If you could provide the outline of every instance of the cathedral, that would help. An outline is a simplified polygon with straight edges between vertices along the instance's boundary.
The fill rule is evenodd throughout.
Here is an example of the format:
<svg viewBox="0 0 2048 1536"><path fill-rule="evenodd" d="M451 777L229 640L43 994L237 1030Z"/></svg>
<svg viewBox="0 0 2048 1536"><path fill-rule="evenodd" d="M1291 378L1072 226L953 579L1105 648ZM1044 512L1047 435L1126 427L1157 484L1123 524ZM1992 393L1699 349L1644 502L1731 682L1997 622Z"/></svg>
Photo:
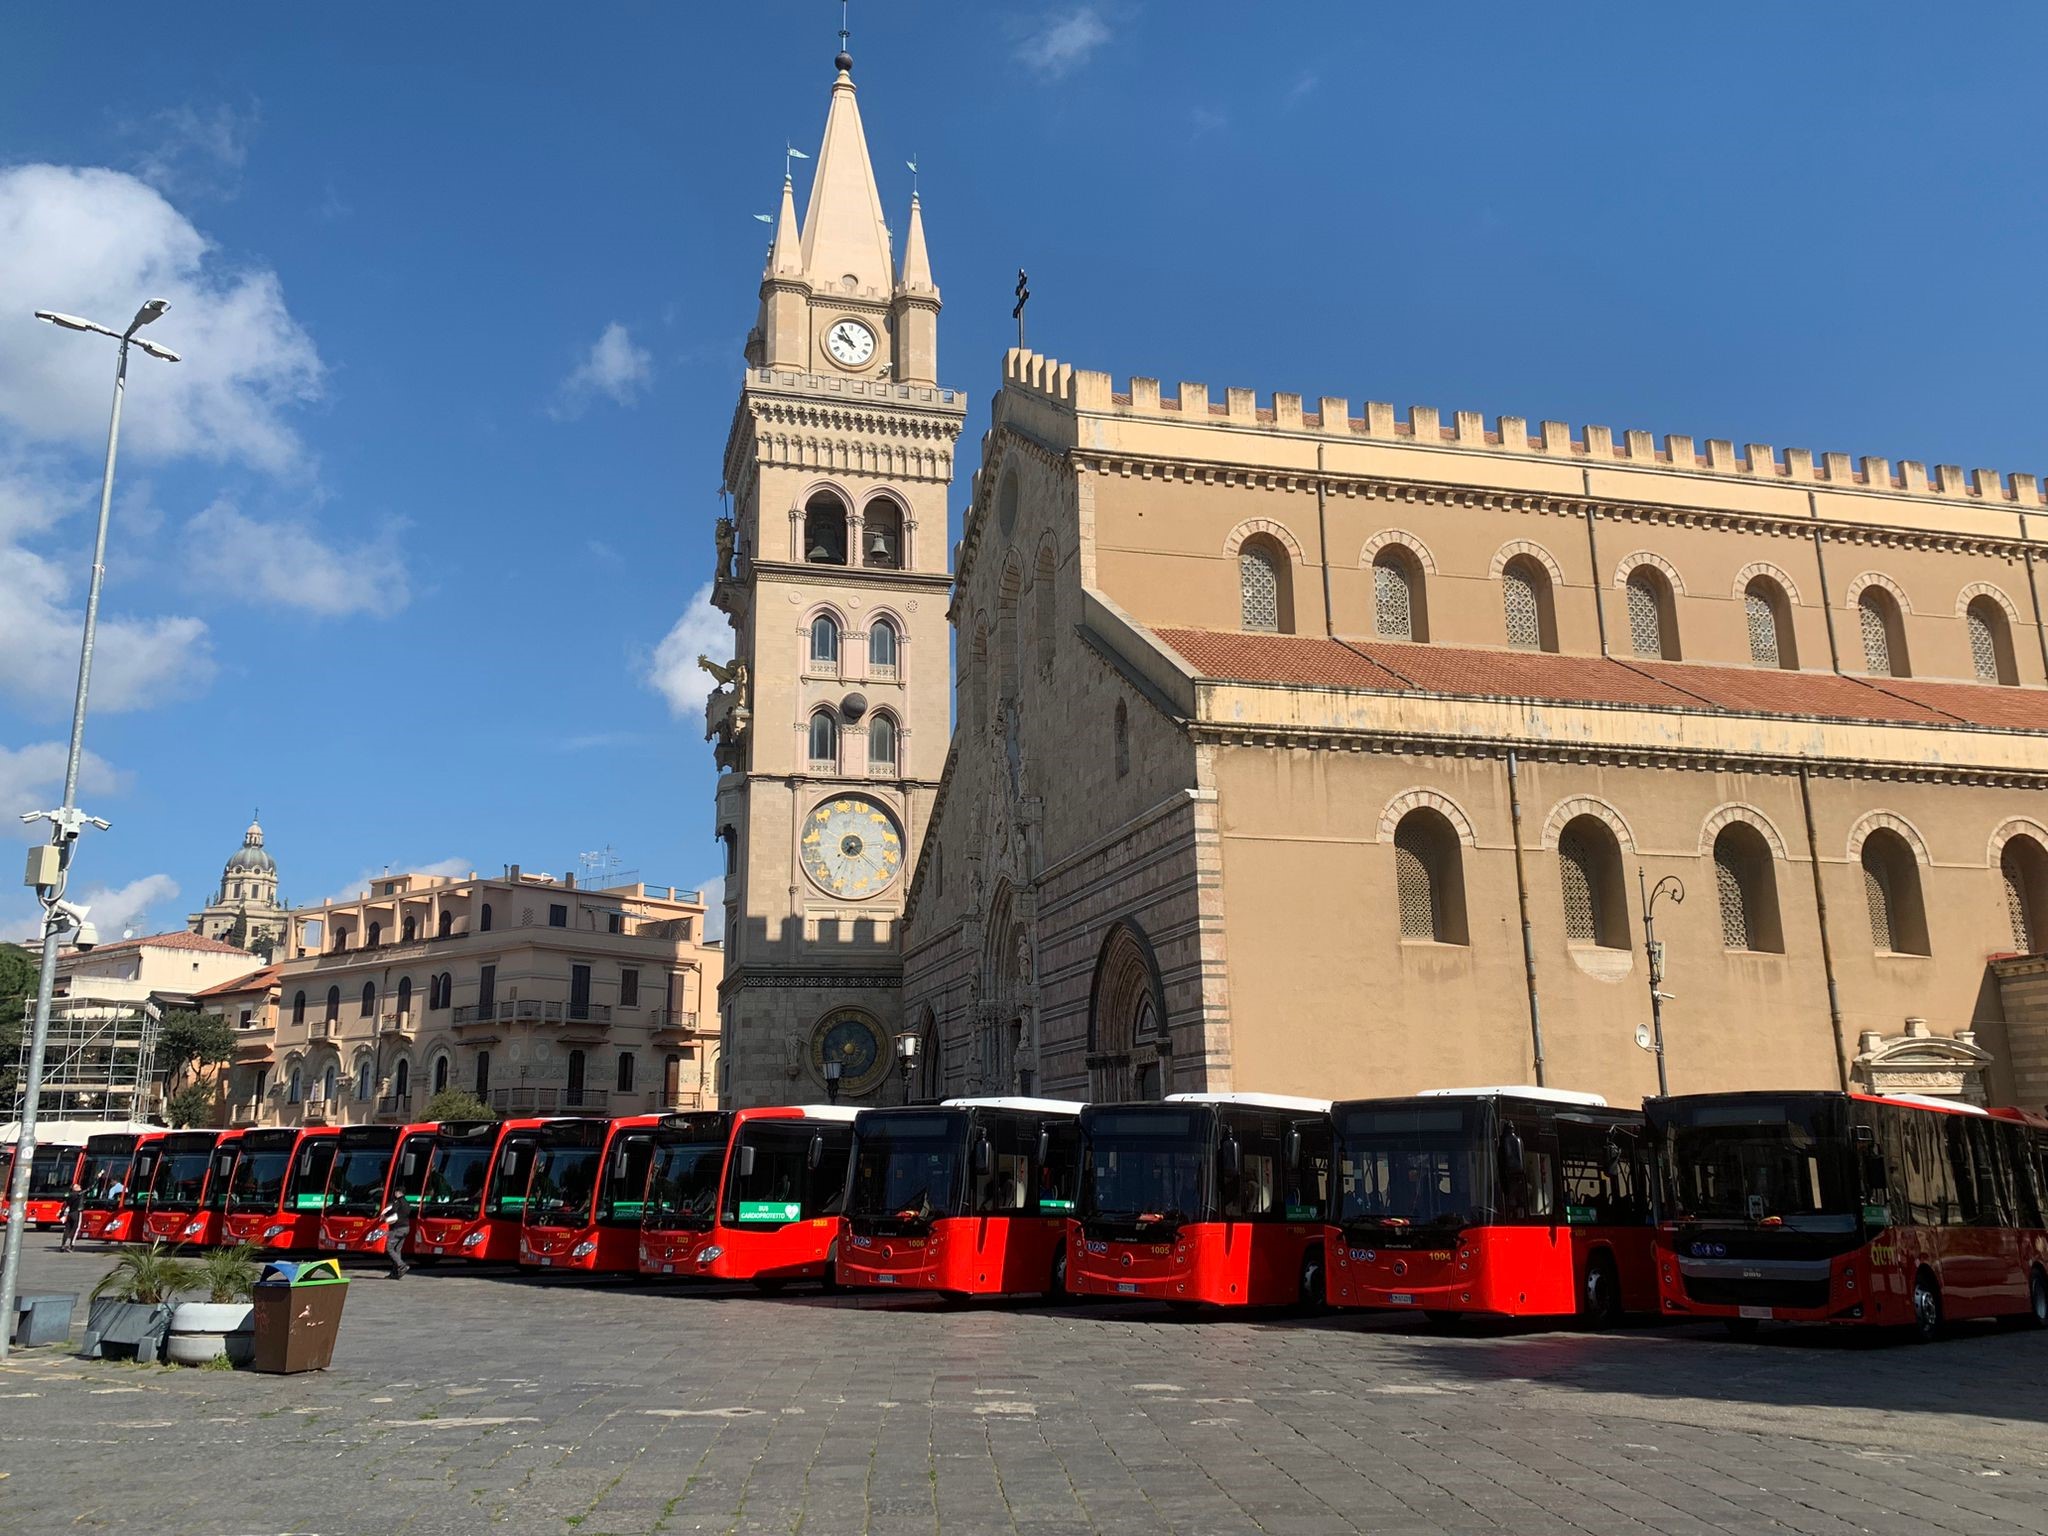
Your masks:
<svg viewBox="0 0 2048 1536"><path fill-rule="evenodd" d="M274 958L287 930L288 909L278 895L278 876L275 860L265 847L265 836L259 821L252 819L239 849L227 860L218 886L209 905L188 919L188 931L260 954L267 960Z"/></svg>
<svg viewBox="0 0 2048 1536"><path fill-rule="evenodd" d="M938 384L936 291L916 200L895 259L843 54L804 222L786 185L726 459L716 598L738 635L707 718L719 754L718 831L727 848L726 1092L730 1103L1016 1092L1105 1100L1199 1090L1359 1096L1501 1081L1597 1092L1623 1104L1657 1091L1851 1086L2040 1105L2048 1080L2048 641L2036 569L2048 509L2037 477L1351 399L1119 376L1018 350L1004 359L949 570L945 498L966 398Z"/></svg>

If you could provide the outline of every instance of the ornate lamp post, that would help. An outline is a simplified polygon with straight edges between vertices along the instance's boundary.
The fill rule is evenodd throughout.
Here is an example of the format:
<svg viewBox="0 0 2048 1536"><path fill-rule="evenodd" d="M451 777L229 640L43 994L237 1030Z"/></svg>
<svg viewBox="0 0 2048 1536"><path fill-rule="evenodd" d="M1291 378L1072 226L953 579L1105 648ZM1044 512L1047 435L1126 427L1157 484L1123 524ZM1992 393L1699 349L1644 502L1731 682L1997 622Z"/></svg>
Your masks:
<svg viewBox="0 0 2048 1536"><path fill-rule="evenodd" d="M836 1060L828 1060L822 1067L829 1101L835 1105L838 1101L843 1073L843 1064Z"/></svg>
<svg viewBox="0 0 2048 1536"><path fill-rule="evenodd" d="M1686 898L1683 883L1674 875L1666 875L1653 887L1648 887L1643 869L1639 866L1639 890L1642 894L1644 931L1651 1004L1651 1026L1646 1030L1638 1028L1637 1044L1655 1054L1660 1097L1668 1096L1668 1080L1661 1014L1662 1002L1676 999L1662 990L1664 950L1662 943L1655 938L1654 909L1659 898L1668 895L1675 906Z"/></svg>
<svg viewBox="0 0 2048 1536"><path fill-rule="evenodd" d="M909 1103L911 1094L911 1080L917 1065L921 1044L920 1034L913 1030L905 1030L895 1036L895 1046L902 1082L903 1102Z"/></svg>

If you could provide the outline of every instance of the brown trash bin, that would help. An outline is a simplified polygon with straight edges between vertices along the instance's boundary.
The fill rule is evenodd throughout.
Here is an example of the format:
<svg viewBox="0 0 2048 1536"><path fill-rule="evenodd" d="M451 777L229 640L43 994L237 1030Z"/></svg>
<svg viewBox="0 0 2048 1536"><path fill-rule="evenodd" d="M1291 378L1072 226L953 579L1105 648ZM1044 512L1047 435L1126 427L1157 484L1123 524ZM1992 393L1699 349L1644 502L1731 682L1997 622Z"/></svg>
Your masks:
<svg viewBox="0 0 2048 1536"><path fill-rule="evenodd" d="M326 1369L330 1364L348 1289L345 1284L257 1286L253 1292L254 1316L253 1369L266 1373L294 1373Z"/></svg>

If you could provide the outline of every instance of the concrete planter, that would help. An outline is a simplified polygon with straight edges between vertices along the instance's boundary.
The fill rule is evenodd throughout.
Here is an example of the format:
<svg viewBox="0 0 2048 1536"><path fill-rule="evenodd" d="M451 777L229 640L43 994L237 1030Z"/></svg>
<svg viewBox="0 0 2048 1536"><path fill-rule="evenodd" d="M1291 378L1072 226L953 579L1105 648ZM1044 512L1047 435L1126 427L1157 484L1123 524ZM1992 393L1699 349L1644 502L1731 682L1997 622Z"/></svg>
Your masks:
<svg viewBox="0 0 2048 1536"><path fill-rule="evenodd" d="M110 1351L117 1355L131 1354L140 1362L154 1361L169 1321L170 1307L162 1304L128 1302L110 1298L98 1298L89 1302L88 1319L82 1352L88 1358L102 1358Z"/></svg>
<svg viewBox="0 0 2048 1536"><path fill-rule="evenodd" d="M200 1366L225 1354L240 1363L249 1357L254 1306L249 1302L223 1303L184 1303L174 1308L165 1354L172 1363Z"/></svg>

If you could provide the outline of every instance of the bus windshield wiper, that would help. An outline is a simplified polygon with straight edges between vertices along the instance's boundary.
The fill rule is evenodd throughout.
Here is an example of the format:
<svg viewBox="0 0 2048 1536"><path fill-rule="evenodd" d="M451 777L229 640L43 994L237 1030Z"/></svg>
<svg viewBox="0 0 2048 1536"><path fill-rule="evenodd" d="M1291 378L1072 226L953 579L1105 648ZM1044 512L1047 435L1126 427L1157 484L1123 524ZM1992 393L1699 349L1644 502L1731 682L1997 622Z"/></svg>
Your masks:
<svg viewBox="0 0 2048 1536"><path fill-rule="evenodd" d="M1177 1208L1170 1208L1163 1212L1145 1212L1136 1214L1133 1220L1133 1227L1164 1226L1177 1230L1187 1219L1184 1213Z"/></svg>

